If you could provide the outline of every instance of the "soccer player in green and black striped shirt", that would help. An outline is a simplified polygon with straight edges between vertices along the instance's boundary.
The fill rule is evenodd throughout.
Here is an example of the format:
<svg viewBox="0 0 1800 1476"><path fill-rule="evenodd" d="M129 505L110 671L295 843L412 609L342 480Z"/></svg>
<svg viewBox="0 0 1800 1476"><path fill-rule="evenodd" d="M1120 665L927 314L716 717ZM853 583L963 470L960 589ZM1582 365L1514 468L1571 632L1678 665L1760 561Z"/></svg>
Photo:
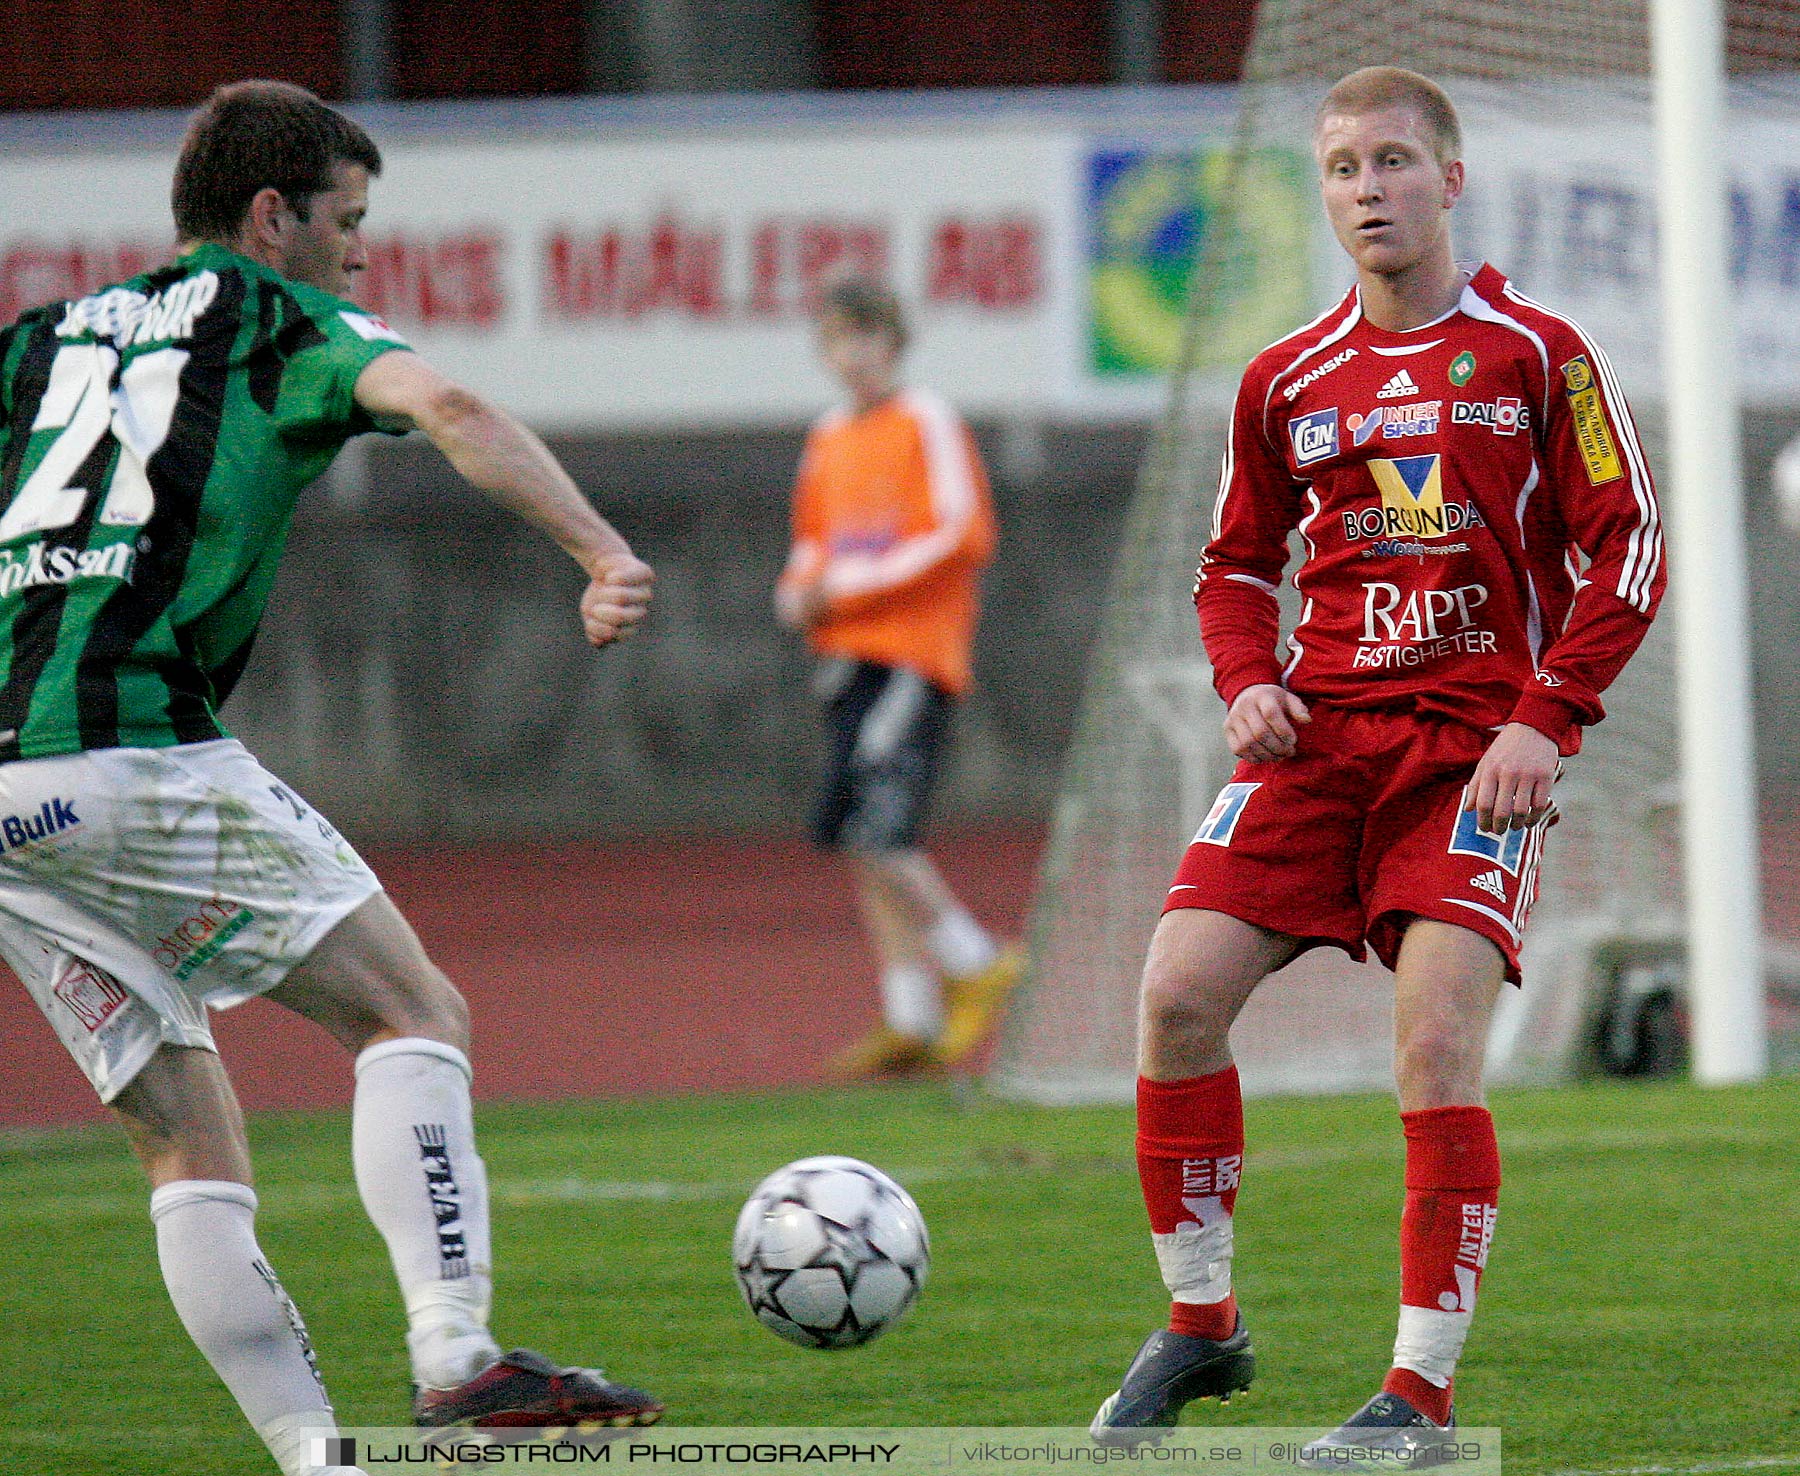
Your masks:
<svg viewBox="0 0 1800 1476"><path fill-rule="evenodd" d="M624 637L645 615L653 574L579 493L536 435L421 361L395 332L347 300L365 258L361 226L381 157L364 130L301 89L268 81L222 87L193 118L176 170L172 200L181 252L171 264L91 296L31 311L0 333L0 949L126 1130L149 1174L161 1269L181 1319L288 1475L348 1470L304 1327L257 1246L243 1120L207 1029L207 1011L262 993L319 1023L355 1055L354 1170L367 1211L386 1241L404 1294L419 1423L649 1424L663 1407L650 1396L524 1351L503 1354L486 1328L490 1275L485 1174L472 1137L466 1008L361 860L334 829L228 736L217 713L248 658L300 492L357 433L421 429L470 483L553 538L589 575L578 614L594 646Z"/></svg>

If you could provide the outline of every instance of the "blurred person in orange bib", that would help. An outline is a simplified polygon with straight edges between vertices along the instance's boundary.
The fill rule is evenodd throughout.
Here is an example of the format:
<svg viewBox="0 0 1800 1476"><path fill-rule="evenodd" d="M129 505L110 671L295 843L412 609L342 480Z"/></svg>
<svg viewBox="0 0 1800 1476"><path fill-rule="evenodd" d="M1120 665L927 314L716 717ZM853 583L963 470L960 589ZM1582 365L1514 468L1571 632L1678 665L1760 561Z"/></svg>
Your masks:
<svg viewBox="0 0 1800 1476"><path fill-rule="evenodd" d="M987 478L972 436L954 411L934 394L900 386L898 371L909 333L902 310L890 290L862 278L845 278L824 290L817 321L820 357L845 388L849 403L824 415L808 437L794 492L792 548L775 593L781 624L804 634L818 661L812 688L823 712L830 751L811 829L817 845L845 853L854 869L860 913L880 966L883 1024L832 1061L834 1074L851 1077L898 1074L959 1062L980 1043L1023 961L1017 949L999 945L955 896L917 839L955 704L972 685L971 649L978 616L980 572L992 556L996 533Z"/></svg>

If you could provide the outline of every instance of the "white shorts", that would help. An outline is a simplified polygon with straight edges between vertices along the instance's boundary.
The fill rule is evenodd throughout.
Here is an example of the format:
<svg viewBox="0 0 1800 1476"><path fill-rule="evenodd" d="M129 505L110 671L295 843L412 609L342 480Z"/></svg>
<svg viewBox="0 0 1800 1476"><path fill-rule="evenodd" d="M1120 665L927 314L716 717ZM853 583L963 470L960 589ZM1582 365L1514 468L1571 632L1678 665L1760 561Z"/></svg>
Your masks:
<svg viewBox="0 0 1800 1476"><path fill-rule="evenodd" d="M374 874L333 827L231 738L159 749L115 748L0 764L0 950L100 1095L111 1102L163 1043L214 1049L206 1008L225 1008L275 987L347 913L380 889Z"/></svg>

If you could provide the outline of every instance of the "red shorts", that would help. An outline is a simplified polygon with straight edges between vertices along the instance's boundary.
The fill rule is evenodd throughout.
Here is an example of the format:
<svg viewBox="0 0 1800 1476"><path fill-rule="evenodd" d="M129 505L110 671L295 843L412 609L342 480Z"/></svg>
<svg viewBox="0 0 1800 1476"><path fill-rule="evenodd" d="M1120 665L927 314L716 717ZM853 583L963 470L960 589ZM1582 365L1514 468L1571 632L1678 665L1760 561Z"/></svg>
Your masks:
<svg viewBox="0 0 1800 1476"><path fill-rule="evenodd" d="M1238 764L1179 865L1164 909L1209 908L1316 945L1333 944L1362 960L1365 941L1391 969L1410 917L1425 917L1468 928L1495 942L1505 957L1507 979L1519 983L1518 952L1529 909L1535 899L1544 835L1555 814L1525 830L1496 835L1483 831L1462 804L1464 789L1493 735L1452 721L1403 712L1350 710L1313 705L1311 723L1300 727L1298 752L1287 760Z"/></svg>

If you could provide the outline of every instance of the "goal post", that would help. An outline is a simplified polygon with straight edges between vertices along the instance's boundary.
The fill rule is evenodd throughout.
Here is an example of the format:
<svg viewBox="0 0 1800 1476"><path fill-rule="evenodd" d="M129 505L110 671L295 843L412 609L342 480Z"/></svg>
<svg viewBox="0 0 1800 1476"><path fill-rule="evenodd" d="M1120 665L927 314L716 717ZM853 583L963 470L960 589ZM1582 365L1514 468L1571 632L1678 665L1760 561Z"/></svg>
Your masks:
<svg viewBox="0 0 1800 1476"><path fill-rule="evenodd" d="M1705 1084L1759 1080L1768 1068L1749 648L1734 311L1724 243L1731 240L1725 171L1725 52L1720 0L1651 0L1666 400L1669 422L1669 480L1675 490L1670 516L1680 622L1677 626L1689 995L1693 1021L1694 1075Z"/></svg>
<svg viewBox="0 0 1800 1476"><path fill-rule="evenodd" d="M988 1085L999 1094L1046 1101L1128 1100L1133 1085L1137 977L1169 876L1231 767L1191 601L1192 570L1208 537L1232 391L1256 344L1241 345L1240 319L1279 320L1264 342L1302 325L1339 296L1351 278L1320 217L1273 234L1245 180L1286 166L1314 174L1309 147L1312 112L1330 82L1364 64L1403 64L1442 81L1464 114L1471 179L1454 227L1459 257L1486 259L1587 326L1620 366L1679 541L1670 554L1678 579L1644 646L1605 698L1609 714L1569 766L1524 959L1526 988L1505 993L1489 1053L1497 1080L1564 1080L1593 1056L1597 1011L1609 1000L1677 992L1691 974L1697 1071L1707 1081L1759 1075L1763 1012L1744 618L1681 569L1691 559L1728 574L1740 528L1730 513L1708 522L1736 441L1735 406L1719 392L1737 371L1714 336L1706 416L1692 421L1664 365L1687 350L1664 344L1651 266L1654 205L1691 201L1692 173L1677 193L1654 176L1651 20L1647 0L1360 0L1263 0L1246 62L1239 124L1226 160L1191 158L1200 235L1192 268L1185 347L1137 481L1090 658L1030 921L1031 970L1010 1014ZM1247 1092L1380 1089L1391 1081L1391 982L1383 971L1319 948L1259 988L1232 1035ZM1800 72L1800 27L1794 0L1740 0L1727 28L1734 65ZM1714 702L1733 714L1733 740L1710 750L1716 772L1697 781L1673 716ZM1728 282L1723 181L1693 258L1670 269ZM1800 131L1800 85L1769 94ZM1711 556L1688 551L1693 523L1706 522ZM1305 270L1276 271L1270 258L1298 253ZM1717 147L1704 163L1677 167L1722 176ZM1800 963L1791 946L1770 958Z"/></svg>

